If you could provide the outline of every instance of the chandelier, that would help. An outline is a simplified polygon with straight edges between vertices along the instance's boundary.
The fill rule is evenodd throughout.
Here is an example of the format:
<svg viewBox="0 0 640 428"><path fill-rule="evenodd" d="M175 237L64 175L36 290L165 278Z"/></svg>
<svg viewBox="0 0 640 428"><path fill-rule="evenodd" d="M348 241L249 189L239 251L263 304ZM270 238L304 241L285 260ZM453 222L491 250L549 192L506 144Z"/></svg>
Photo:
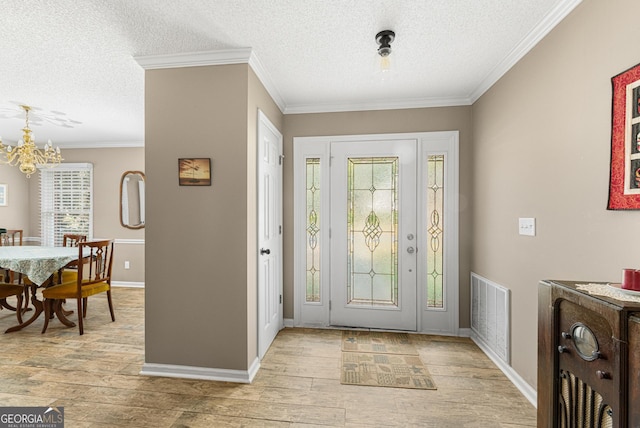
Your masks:
<svg viewBox="0 0 640 428"><path fill-rule="evenodd" d="M26 123L23 129L23 137L18 143L16 147L8 146L4 145L0 137L0 163L15 166L19 166L20 171L24 173L28 179L36 170L37 166L42 166L53 167L59 164L63 160L58 146L54 149L50 139L41 151L37 148L29 127L29 114L31 107L24 105L19 106L25 111Z"/></svg>

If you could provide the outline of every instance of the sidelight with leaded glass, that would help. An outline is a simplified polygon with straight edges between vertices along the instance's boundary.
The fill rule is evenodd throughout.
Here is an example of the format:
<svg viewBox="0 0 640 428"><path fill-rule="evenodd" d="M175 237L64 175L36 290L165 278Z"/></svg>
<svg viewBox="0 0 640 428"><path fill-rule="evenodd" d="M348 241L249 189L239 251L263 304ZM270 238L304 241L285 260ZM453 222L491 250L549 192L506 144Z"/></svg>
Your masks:
<svg viewBox="0 0 640 428"><path fill-rule="evenodd" d="M320 302L320 200L320 158L306 158L306 220L307 243L306 250L306 302Z"/></svg>
<svg viewBox="0 0 640 428"><path fill-rule="evenodd" d="M426 193L427 193L427 246L426 250L427 266L427 308L435 308L440 309L444 308L444 278L443 274L444 270L443 246L444 228L444 166L445 162L444 155L429 155L427 161L427 169L428 173Z"/></svg>

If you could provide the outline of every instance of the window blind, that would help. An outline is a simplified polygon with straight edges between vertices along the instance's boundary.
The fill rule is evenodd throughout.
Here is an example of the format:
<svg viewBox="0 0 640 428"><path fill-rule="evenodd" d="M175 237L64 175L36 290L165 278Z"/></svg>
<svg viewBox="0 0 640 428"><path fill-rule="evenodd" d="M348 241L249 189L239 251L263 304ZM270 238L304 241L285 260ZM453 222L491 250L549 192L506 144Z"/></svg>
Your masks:
<svg viewBox="0 0 640 428"><path fill-rule="evenodd" d="M66 163L50 169L42 167L40 176L41 234L41 241L43 246L62 246L64 233L82 234L87 235L88 240L92 238L93 206L93 197L92 193L93 181L93 165L88 163Z"/></svg>

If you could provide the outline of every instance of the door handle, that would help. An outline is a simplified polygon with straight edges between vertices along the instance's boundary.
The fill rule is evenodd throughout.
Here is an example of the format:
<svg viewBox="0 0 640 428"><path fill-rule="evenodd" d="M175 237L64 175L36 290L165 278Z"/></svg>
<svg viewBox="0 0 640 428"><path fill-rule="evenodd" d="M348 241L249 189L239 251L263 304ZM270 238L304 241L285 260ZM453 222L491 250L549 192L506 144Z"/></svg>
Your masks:
<svg viewBox="0 0 640 428"><path fill-rule="evenodd" d="M270 249L266 249L262 248L260 250L260 255L266 255L264 254L269 255L270 253Z"/></svg>
<svg viewBox="0 0 640 428"><path fill-rule="evenodd" d="M415 251L414 247L411 247L411 246L407 248L407 252L410 254L413 254Z"/></svg>

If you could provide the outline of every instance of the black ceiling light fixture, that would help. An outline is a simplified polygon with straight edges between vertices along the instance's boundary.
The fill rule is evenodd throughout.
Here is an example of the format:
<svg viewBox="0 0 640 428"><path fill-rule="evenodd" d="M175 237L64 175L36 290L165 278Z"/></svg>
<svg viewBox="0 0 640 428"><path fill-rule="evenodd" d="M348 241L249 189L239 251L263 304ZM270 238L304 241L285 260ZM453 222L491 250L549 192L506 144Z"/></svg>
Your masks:
<svg viewBox="0 0 640 428"><path fill-rule="evenodd" d="M375 39L379 46L378 50L378 54L381 56L380 67L383 72L390 70L390 62L388 57L392 50L390 44L394 41L395 37L395 32L391 30L383 30L376 34Z"/></svg>

